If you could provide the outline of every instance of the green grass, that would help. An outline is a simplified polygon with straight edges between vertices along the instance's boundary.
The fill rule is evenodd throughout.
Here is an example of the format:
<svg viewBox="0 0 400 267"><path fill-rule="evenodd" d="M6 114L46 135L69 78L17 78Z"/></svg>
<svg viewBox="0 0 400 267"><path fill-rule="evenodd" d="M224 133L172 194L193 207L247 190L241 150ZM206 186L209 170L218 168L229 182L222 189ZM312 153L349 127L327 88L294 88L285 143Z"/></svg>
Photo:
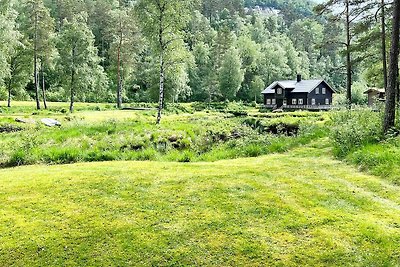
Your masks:
<svg viewBox="0 0 400 267"><path fill-rule="evenodd" d="M400 262L400 188L379 178L358 172L353 168L333 159L325 141L283 154L206 163L118 162L91 163L57 166L32 166L1 170L0 178L0 266L235 266L398 266Z"/></svg>
<svg viewBox="0 0 400 267"><path fill-rule="evenodd" d="M0 126L9 124L16 125L15 117L25 117L38 122L32 125L18 124L24 131L0 134L0 167L6 167L37 164L61 164L65 163L122 160L150 160L183 162L204 161L211 161L250 156L254 157L271 153L282 152L312 140L326 135L322 119L310 113L310 117L306 116L304 111L300 117L295 112L293 116L289 113L281 117L267 118L260 118L249 116L242 116L236 117L229 112L205 111L192 111L190 104L180 105L171 105L163 117L162 125L155 125L155 119L156 111L136 111L116 110L112 107L107 109L106 104L89 104L77 103L77 111L73 114L65 114L57 111L67 103L49 103L54 110L35 112L31 113L25 108L34 109L34 103L17 102L15 107L5 113L0 114ZM309 125L303 130L312 129L312 131L301 131L297 136L274 135L270 134L265 130L274 125L297 127L301 125ZM63 123L61 128L48 128L40 124L40 119L44 117L52 117ZM255 125L248 125L249 118ZM92 107L100 107L98 110Z"/></svg>

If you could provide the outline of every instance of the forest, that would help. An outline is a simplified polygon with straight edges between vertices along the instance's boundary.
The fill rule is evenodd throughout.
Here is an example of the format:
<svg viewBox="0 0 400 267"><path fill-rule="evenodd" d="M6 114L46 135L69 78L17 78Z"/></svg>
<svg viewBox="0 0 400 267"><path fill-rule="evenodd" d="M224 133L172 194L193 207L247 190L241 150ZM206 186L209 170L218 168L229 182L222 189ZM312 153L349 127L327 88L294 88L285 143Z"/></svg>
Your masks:
<svg viewBox="0 0 400 267"><path fill-rule="evenodd" d="M329 82L339 91L343 92L346 87L346 51L350 50L352 57L351 72L354 76L351 83L355 88L353 102L358 103L365 101L361 92L368 86L383 87L380 33L380 13L375 14L380 4L373 1L361 11L354 5L352 15L358 18L351 23L352 38L350 46L346 46L345 22L331 11L315 12L316 4L310 1L248 1L228 0L178 1L165 6L166 28L163 37L166 43L160 46L157 40L158 29L155 20L159 11L153 10L149 1L105 0L26 0L22 1L2 0L0 16L2 26L0 30L0 99L7 100L11 106L13 100L37 100L37 108L46 108L46 101L116 102L120 107L123 102L159 102L160 48L164 56L165 99L169 102L218 101L233 100L246 102L261 101L261 90L277 79L292 79L299 73L305 78L321 78ZM277 13L262 12L254 6L277 9ZM384 16L389 17L391 8L387 7L388 11ZM371 44L364 49L366 43Z"/></svg>

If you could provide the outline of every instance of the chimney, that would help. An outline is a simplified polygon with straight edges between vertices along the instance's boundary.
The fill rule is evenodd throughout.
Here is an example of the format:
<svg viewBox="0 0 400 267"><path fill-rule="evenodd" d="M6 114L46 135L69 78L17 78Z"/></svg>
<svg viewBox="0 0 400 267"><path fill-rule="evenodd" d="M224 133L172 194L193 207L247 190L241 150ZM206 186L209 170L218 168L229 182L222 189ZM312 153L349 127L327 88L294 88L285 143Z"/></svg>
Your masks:
<svg viewBox="0 0 400 267"><path fill-rule="evenodd" d="M298 74L297 77L297 82L301 82L302 81L302 77L301 74Z"/></svg>

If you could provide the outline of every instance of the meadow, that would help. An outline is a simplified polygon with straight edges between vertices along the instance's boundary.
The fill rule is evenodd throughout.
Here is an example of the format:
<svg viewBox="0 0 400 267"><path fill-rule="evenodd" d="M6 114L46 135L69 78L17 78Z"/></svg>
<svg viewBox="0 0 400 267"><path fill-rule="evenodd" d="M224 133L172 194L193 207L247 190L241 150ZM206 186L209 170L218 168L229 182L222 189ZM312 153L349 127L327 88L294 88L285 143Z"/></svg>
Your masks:
<svg viewBox="0 0 400 267"><path fill-rule="evenodd" d="M78 104L75 114L64 113L65 104L52 103L49 111L35 111L31 104L19 101L13 109L1 108L0 127L17 130L1 133L0 208L0 266L274 266L400 266L400 187L391 179L372 173L375 168L361 168L373 174L361 173L357 163L350 160L351 155L369 147L388 145L388 141L369 138L375 134L372 126L380 114L360 112L353 116L361 125L345 132L346 122L351 123L346 112L314 113L300 111L276 114L235 103L206 106L198 104L169 105L161 125L155 125L155 110L116 110L108 104ZM38 121L42 118L55 118L63 124L60 128L49 128L39 124L17 124L16 117Z"/></svg>
<svg viewBox="0 0 400 267"><path fill-rule="evenodd" d="M307 143L314 138L326 135L322 125L325 119L324 115L301 112L290 114L273 114L261 113L254 109L235 104L228 104L209 108L193 104L168 106L162 125L155 125L155 110L116 110L105 104L77 104L77 112L71 115L66 113L63 105L57 104L48 110L35 111L32 105L24 106L17 103L17 107L6 110L0 115L0 129L9 130L0 141L2 149L0 153L0 165L6 167L37 164L60 164L80 162L123 160L142 160L190 162L194 161L211 161L243 157L252 157L277 152L282 152L299 145ZM41 118L53 118L61 122L62 126L58 128L49 128L40 123ZM35 121L31 124L22 124L14 121L19 118Z"/></svg>

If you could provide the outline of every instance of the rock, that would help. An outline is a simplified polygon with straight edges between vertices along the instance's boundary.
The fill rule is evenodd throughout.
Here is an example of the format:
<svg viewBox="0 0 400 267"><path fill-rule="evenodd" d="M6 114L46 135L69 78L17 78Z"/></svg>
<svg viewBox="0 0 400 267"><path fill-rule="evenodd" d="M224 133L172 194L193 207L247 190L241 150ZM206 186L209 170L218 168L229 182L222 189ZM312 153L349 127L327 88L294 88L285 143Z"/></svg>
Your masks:
<svg viewBox="0 0 400 267"><path fill-rule="evenodd" d="M33 119L17 118L16 117L15 121L21 123L30 124L34 124L37 122Z"/></svg>
<svg viewBox="0 0 400 267"><path fill-rule="evenodd" d="M61 123L56 120L49 118L43 118L45 119L41 119L41 122L47 126L50 127L61 126Z"/></svg>
<svg viewBox="0 0 400 267"><path fill-rule="evenodd" d="M283 113L284 112L283 109L277 109L273 110L273 113Z"/></svg>

